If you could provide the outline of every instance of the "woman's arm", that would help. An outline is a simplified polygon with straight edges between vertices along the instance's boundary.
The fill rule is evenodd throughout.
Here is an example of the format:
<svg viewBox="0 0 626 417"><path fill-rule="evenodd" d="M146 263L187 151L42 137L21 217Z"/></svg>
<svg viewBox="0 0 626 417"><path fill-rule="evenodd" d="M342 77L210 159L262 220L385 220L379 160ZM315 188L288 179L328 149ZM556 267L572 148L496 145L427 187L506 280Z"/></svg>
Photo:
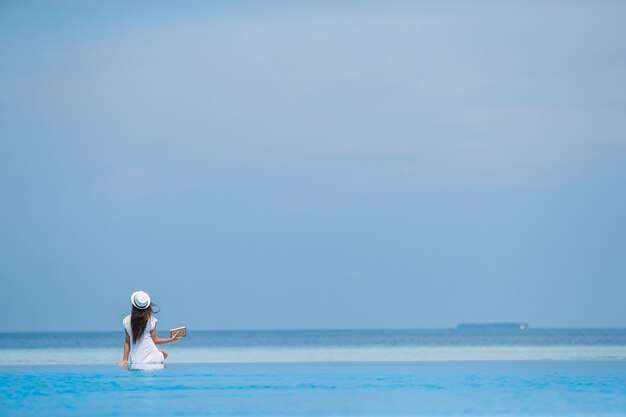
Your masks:
<svg viewBox="0 0 626 417"><path fill-rule="evenodd" d="M118 362L118 365L123 365L127 364L129 356L130 348L130 338L127 332L125 331L124 351L122 360Z"/></svg>
<svg viewBox="0 0 626 417"><path fill-rule="evenodd" d="M155 327L150 334L152 339L156 345L167 343L174 341L179 339L180 337L160 338L158 336L156 325L155 326Z"/></svg>

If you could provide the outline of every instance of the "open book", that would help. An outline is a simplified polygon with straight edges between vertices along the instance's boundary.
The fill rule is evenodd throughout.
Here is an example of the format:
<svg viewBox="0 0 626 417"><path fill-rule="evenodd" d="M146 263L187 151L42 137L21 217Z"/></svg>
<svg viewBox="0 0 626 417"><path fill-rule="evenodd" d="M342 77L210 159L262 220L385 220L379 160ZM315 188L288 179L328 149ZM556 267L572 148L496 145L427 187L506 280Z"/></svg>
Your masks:
<svg viewBox="0 0 626 417"><path fill-rule="evenodd" d="M182 326L180 327L174 328L170 330L170 337L185 337L186 335L186 326Z"/></svg>

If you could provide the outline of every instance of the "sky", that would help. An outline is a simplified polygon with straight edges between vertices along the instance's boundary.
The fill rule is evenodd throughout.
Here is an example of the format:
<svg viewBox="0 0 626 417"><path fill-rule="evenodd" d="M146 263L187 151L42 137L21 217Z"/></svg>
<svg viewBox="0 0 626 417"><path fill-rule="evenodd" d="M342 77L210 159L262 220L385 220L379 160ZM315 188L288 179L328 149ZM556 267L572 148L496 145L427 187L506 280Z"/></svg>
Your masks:
<svg viewBox="0 0 626 417"><path fill-rule="evenodd" d="M160 309L160 324L204 329L445 328L464 322L521 321L536 327L626 327L626 31L624 2L527 1L310 1L140 1L126 2L5 0L0 9L0 331L93 331L121 329L121 318L129 312L131 292L148 291Z"/></svg>

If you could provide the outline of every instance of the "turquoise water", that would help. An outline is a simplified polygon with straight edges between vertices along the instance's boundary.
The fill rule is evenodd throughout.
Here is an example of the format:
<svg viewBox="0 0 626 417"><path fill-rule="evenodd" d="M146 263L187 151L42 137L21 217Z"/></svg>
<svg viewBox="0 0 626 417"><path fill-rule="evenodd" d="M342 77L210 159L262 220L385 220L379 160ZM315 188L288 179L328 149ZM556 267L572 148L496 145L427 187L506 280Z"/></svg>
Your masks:
<svg viewBox="0 0 626 417"><path fill-rule="evenodd" d="M519 360L609 360L626 359L626 329L532 329L523 331L515 330L457 330L451 329L429 330L341 330L275 331L195 331L189 328L189 337L165 347L170 352L169 363L279 362L416 361ZM121 358L123 333L119 331L94 333L0 333L0 365L23 364L99 364L114 363Z"/></svg>
<svg viewBox="0 0 626 417"><path fill-rule="evenodd" d="M354 416L605 416L626 416L626 361L571 362L514 361L490 362L320 363L167 365L161 369L146 371L127 370L113 365L55 366L0 366L0 413L5 416L124 416L139 415L162 416Z"/></svg>
<svg viewBox="0 0 626 417"><path fill-rule="evenodd" d="M377 330L196 332L190 329L188 338L166 346L171 355L166 365L125 369L114 364L122 357L122 333L0 333L0 416L124 416L139 415L162 416L463 416L626 416L626 329L534 329L522 331L497 330Z"/></svg>
<svg viewBox="0 0 626 417"><path fill-rule="evenodd" d="M505 329L470 329L466 330L446 329L390 329L314 330L200 331L188 329L190 337L183 340L185 347L283 346L442 346L449 345L458 346L535 345L540 346L563 345L626 345L626 329L531 329L522 331ZM15 348L84 348L119 347L123 331L120 326L120 331L112 332L42 332L20 333L0 333L0 349Z"/></svg>

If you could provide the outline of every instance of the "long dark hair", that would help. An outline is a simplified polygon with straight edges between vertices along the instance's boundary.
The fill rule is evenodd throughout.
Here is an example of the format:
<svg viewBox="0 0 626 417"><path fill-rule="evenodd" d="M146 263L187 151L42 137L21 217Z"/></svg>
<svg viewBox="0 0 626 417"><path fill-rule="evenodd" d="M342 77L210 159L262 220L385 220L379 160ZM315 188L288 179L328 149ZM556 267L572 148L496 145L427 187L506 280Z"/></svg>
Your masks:
<svg viewBox="0 0 626 417"><path fill-rule="evenodd" d="M154 313L152 304L144 309L139 309L132 305L131 320L132 340L134 344L138 341L143 334L150 319Z"/></svg>

